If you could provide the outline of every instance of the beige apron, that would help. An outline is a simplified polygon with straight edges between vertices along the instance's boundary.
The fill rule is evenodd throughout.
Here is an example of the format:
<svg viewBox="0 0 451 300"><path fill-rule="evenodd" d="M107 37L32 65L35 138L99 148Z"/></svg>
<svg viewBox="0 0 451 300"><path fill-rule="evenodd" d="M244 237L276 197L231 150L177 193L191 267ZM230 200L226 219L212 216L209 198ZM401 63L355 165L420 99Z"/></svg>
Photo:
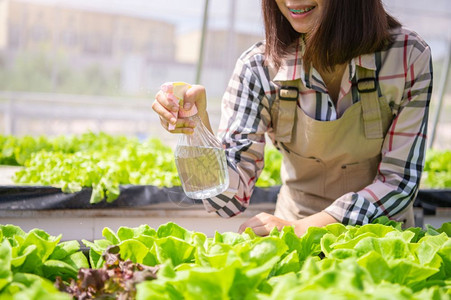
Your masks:
<svg viewBox="0 0 451 300"><path fill-rule="evenodd" d="M392 121L392 112L385 99L378 96L374 70L365 69L357 66L358 83L357 88L361 100L349 107L339 119L332 121L319 121L310 117L297 105L298 91L303 83L300 79L292 81L284 81L271 112L275 129L274 142L283 154L283 161L281 169L282 186L277 201L275 215L283 219L294 220L322 211L338 198L349 192L357 192L373 182L377 173L377 168L381 158L381 149L385 135ZM392 218L404 222L404 226L409 227L414 226L412 204L407 209Z"/></svg>

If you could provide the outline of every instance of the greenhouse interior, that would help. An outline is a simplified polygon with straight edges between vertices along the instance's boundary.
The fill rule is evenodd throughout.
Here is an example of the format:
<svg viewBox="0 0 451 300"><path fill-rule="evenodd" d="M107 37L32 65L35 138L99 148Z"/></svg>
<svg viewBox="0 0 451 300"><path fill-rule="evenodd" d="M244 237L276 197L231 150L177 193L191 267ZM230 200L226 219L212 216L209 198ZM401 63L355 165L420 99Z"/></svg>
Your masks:
<svg viewBox="0 0 451 300"><path fill-rule="evenodd" d="M306 299L451 299L451 1L436 0L431 7L418 0L367 0L356 7L375 16L375 8L398 21L404 31L384 44L384 50L359 53L343 60L342 78L354 68L356 81L333 81L342 65L326 64L309 74L297 50L314 42L328 13L339 19L349 14L331 12L338 2L317 0L190 0L153 1L141 0L0 0L0 299ZM359 143L343 145L352 137L336 137L316 145L318 127L323 137L353 116L342 112L348 95L350 110L358 105L362 112L353 119L360 126L353 126L371 147ZM376 104L380 119L388 118L384 137L369 138L369 95L391 100L398 93L400 103ZM272 75L272 61L263 59L265 51L283 51L277 75L294 76L278 82ZM199 92L197 113L182 115L182 105L192 91ZM371 56L375 77L360 79L363 57ZM279 135L278 122L291 121L298 125L290 127L289 141ZM162 116L163 104L173 100L180 112ZM277 26L290 26L290 37L278 30L275 37L267 33ZM345 152L338 158L328 157L332 145ZM329 38L349 27L335 26L327 32ZM181 128L195 121L194 134L183 133ZM335 74L322 83L325 91L310 86L326 78L326 74ZM293 47L284 43L294 35L300 42ZM188 152L189 148L214 149L208 153ZM360 86L374 80L374 89L360 90ZM313 67L320 57L310 52ZM311 31L300 29L305 24L314 24ZM170 116L179 122L171 130ZM271 98L279 106L268 108ZM284 86L295 81L300 87ZM365 153L374 147L377 155ZM296 51L295 59L286 58ZM345 187L329 188L343 183Z"/></svg>

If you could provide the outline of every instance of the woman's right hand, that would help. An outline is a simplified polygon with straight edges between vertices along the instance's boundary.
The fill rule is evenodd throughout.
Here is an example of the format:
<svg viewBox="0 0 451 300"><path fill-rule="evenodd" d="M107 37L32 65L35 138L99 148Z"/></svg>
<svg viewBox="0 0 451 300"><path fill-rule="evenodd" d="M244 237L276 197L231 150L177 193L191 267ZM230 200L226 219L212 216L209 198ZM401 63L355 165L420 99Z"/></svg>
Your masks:
<svg viewBox="0 0 451 300"><path fill-rule="evenodd" d="M176 118L179 110L179 106L178 102L174 96L161 90L155 95L155 100L152 105L152 109L159 115L162 126L168 131L172 133L183 133L188 134L192 133L195 125L194 122L188 119ZM197 106L198 114L204 124L211 130L206 109L206 92L204 87L200 85L193 85L184 93L184 109L189 110L193 105ZM169 124L175 125L175 128L171 130L169 128Z"/></svg>

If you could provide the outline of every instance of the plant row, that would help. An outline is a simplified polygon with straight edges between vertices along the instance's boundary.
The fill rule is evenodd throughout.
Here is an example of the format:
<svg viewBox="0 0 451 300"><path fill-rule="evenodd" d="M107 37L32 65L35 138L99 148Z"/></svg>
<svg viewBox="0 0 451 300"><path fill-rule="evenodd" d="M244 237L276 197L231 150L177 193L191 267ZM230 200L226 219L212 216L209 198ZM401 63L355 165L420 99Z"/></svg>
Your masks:
<svg viewBox="0 0 451 300"><path fill-rule="evenodd" d="M13 180L18 184L25 184L60 187L62 191L67 193L80 191L84 187L93 188L90 203L97 203L105 199L109 202L114 201L120 193L119 186L128 184L139 185L151 185L159 187L169 187L181 185L176 168L172 149L162 143L160 139L152 138L141 142L136 138L109 135L105 133L86 133L78 136L61 136L50 138L42 136L38 137L27 136L21 137L0 135L0 165L6 165L25 166L22 170L15 173ZM258 183L258 187L265 187L281 184L279 175L281 159L280 153L274 148L269 148L266 152L265 159L267 163Z"/></svg>
<svg viewBox="0 0 451 300"><path fill-rule="evenodd" d="M418 228L401 229L400 224L381 217L374 223L361 226L345 226L341 224L333 224L320 228L312 227L301 237L296 236L292 227L285 227L281 230L274 229L269 236L259 237L249 228L242 234L230 232L218 233L211 238L200 232L189 231L171 222L154 229L144 225L135 228L121 227L116 231L104 227L102 239L92 241L82 240L83 244L89 248L89 253L83 253L77 241L60 242L61 236L53 237L41 230L34 229L27 233L13 225L0 225L0 299L7 299L187 299L401 299L451 299L451 223L444 223L438 230L429 226L426 230Z"/></svg>
<svg viewBox="0 0 451 300"><path fill-rule="evenodd" d="M172 149L156 138L140 141L136 138L121 136L115 136L104 133L86 133L78 136L37 137L27 136L20 137L0 135L0 165L9 165L24 166L24 168L16 173L13 179L17 184L25 184L60 187L63 192L76 192L85 187L93 188L90 203L96 203L105 199L110 202L115 200L119 194L119 185L131 184L136 185L151 185L161 187L181 186L175 165ZM428 150L421 186L425 188L451 188L451 150ZM259 188L281 185L280 172L282 157L276 148L269 146L265 149L264 168L256 184Z"/></svg>

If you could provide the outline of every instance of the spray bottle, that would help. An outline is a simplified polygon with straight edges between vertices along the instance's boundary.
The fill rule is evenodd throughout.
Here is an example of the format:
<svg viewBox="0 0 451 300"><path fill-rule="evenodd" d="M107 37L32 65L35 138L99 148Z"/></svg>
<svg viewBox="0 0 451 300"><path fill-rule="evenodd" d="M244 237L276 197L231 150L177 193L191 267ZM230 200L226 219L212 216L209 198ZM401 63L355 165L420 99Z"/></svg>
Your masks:
<svg viewBox="0 0 451 300"><path fill-rule="evenodd" d="M177 118L188 118L196 123L192 134L181 134L174 153L175 157L175 162L184 192L189 198L196 199L204 199L213 197L223 192L228 188L229 182L227 163L225 152L219 140L205 127L197 113L197 109L195 105L189 110L183 109L183 99L185 92L192 86L183 82L164 83L161 88L167 95L170 100L178 102L180 108L178 112L173 115ZM170 130L175 127L169 127Z"/></svg>

